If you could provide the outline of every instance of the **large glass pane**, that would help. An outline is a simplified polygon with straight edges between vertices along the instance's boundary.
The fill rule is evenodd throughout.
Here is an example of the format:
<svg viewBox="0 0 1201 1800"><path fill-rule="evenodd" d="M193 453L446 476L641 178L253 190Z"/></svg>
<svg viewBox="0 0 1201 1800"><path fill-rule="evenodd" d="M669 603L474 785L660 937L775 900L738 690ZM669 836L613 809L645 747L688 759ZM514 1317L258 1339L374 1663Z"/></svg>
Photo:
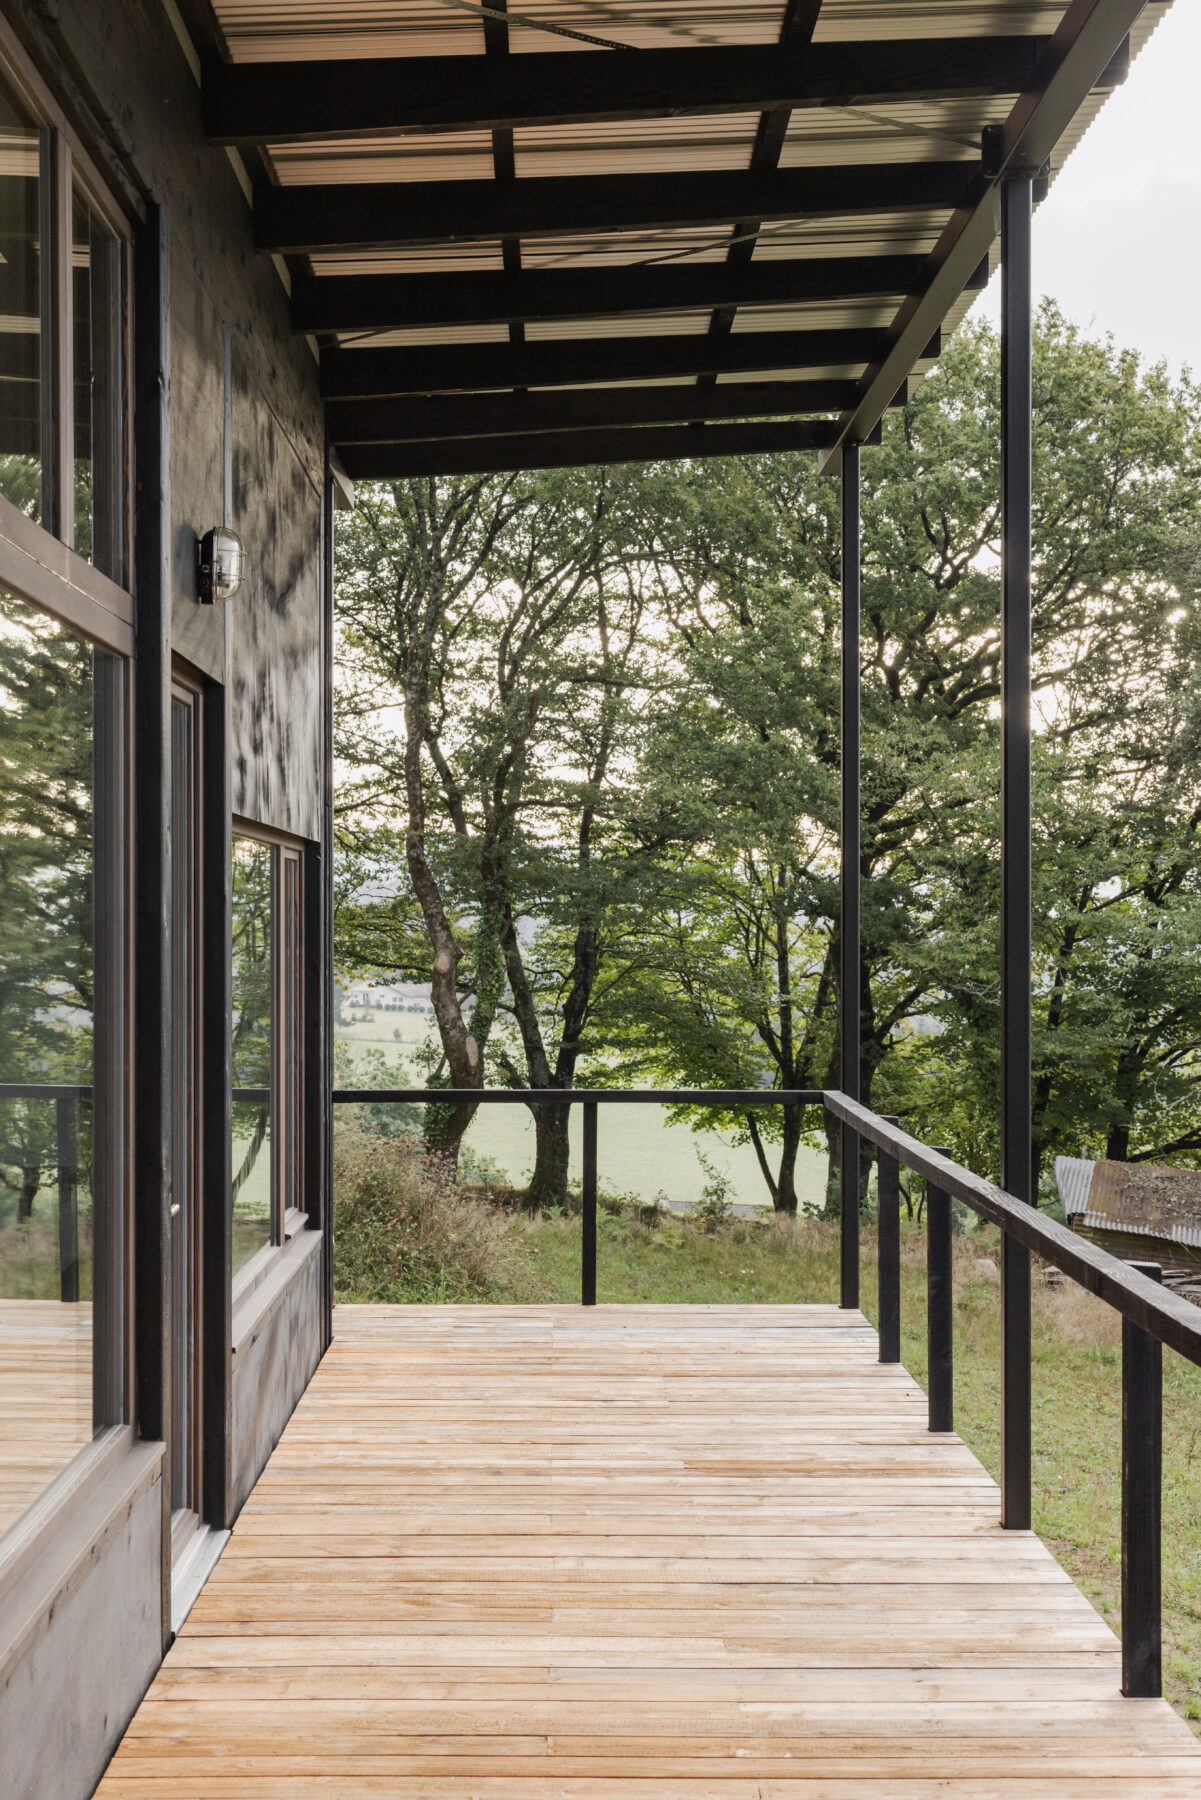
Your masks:
<svg viewBox="0 0 1201 1800"><path fill-rule="evenodd" d="M0 1532L10 1526L99 1427L120 1417L121 888L121 665L26 603L0 591Z"/></svg>
<svg viewBox="0 0 1201 1800"><path fill-rule="evenodd" d="M34 520L42 519L42 331L44 271L42 265L42 172L43 130L8 81L0 73L0 494Z"/></svg>
<svg viewBox="0 0 1201 1800"><path fill-rule="evenodd" d="M271 1110L272 1058L272 848L260 841L237 835L233 839L232 1054L233 1082L233 1265L235 1272L272 1239Z"/></svg>
<svg viewBox="0 0 1201 1800"><path fill-rule="evenodd" d="M121 579L123 429L121 405L121 271L119 242L77 189L73 201L72 225L74 382L74 548L115 579Z"/></svg>

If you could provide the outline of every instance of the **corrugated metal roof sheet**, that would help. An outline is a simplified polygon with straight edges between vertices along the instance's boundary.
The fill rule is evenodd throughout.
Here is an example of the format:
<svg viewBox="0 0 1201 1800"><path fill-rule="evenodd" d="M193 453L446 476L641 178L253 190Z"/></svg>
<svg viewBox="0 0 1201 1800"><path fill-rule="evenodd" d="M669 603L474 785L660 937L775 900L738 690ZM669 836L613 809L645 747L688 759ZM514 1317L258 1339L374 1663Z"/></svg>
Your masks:
<svg viewBox="0 0 1201 1800"><path fill-rule="evenodd" d="M484 55L484 15L468 0L214 0L215 14L235 62ZM982 128L1008 118L1015 96L1000 95L804 107L793 110L779 155L779 168L963 162L965 185L978 163ZM518 128L511 133L516 179L748 170L761 121L757 112ZM610 53L558 34L571 30L639 49L777 43L784 15L783 0L517 0L508 13L508 48L513 57L571 50L594 59ZM488 180L496 166L491 132L476 130L266 146L270 164L281 185ZM823 0L813 38L819 44L1051 34L1065 14L1065 0ZM925 255L936 246L951 210L923 207L765 224L748 254L759 264L809 257ZM734 227L574 232L517 245L519 266L531 270L677 266L725 260ZM501 270L507 259L496 235L472 241L314 255L309 266L317 277ZM732 333L872 327L883 332L896 316L896 302L884 299L736 308ZM525 326L525 342L698 335L711 330L712 309L544 322ZM368 347L504 343L509 329L495 323L412 329L400 322L386 330L340 334L343 344ZM1052 178L1087 129L1105 97L1095 93L1081 106L1053 157ZM1136 56L1170 0L1150 0L1130 38ZM944 319L944 338L963 317L975 295L965 291ZM859 375L862 364L828 371Z"/></svg>
<svg viewBox="0 0 1201 1800"><path fill-rule="evenodd" d="M1165 1165L1058 1157L1056 1161L1056 1177L1068 1222L1078 1226L1154 1238L1201 1249L1201 1172L1176 1170Z"/></svg>

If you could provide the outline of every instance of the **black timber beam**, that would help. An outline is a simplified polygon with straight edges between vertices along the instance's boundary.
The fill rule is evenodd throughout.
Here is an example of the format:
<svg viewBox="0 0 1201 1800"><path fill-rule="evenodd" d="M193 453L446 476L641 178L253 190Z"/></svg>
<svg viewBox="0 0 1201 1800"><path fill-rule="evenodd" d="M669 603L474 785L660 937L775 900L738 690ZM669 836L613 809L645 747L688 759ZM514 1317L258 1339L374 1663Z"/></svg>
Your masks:
<svg viewBox="0 0 1201 1800"><path fill-rule="evenodd" d="M683 379L700 374L726 376L817 369L859 373L879 349L880 333L873 327L783 332L740 332L721 342L702 333L618 338L544 340L523 345L473 344L434 347L326 348L321 353L321 388L327 399L383 397L410 394L465 393L519 388ZM918 361L940 355L940 334L935 332Z"/></svg>
<svg viewBox="0 0 1201 1800"><path fill-rule="evenodd" d="M1007 173L1043 168L1091 91L1115 87L1124 79L1129 63L1129 33L1144 8L1145 0L1071 0L1033 80L1025 86L1004 124L985 131L985 179L974 204L958 209L939 238L919 288L906 297L883 341L881 352L866 373L857 405L843 415L831 446L823 457L823 468L832 468L843 444L861 441L877 423L920 354L919 347L941 323L991 249L1000 228L1000 182Z"/></svg>
<svg viewBox="0 0 1201 1800"><path fill-rule="evenodd" d="M697 389L688 385L493 393L462 395L426 395L327 402L326 417L329 436L343 451L351 444L395 443L617 427L777 417L791 419L819 413L837 413L854 400L855 383L847 379L801 382L737 382Z"/></svg>
<svg viewBox="0 0 1201 1800"><path fill-rule="evenodd" d="M242 145L667 117L1019 94L1031 84L1048 38L1031 36L883 40L784 45L727 45L605 52L548 51L532 56L457 56L244 63L207 62L203 83L204 125L211 144Z"/></svg>
<svg viewBox="0 0 1201 1800"><path fill-rule="evenodd" d="M468 241L509 236L531 239L600 231L668 229L683 226L719 226L752 217L762 221L923 209L949 210L966 201L979 177L977 161L958 160L929 163L870 164L777 170L756 174L724 171L654 174L524 178L508 183L485 180L312 185L267 188L256 197L254 220L256 246L263 251L300 253Z"/></svg>
<svg viewBox="0 0 1201 1800"><path fill-rule="evenodd" d="M806 420L576 431L536 436L513 434L445 441L347 446L339 452L348 474L355 480L393 480L433 474L486 473L768 453L814 451L827 443L831 426L825 421Z"/></svg>
<svg viewBox="0 0 1201 1800"><path fill-rule="evenodd" d="M927 263L924 255L795 259L734 267L720 262L670 267L623 266L479 273L471 271L424 274L307 277L293 283L293 328L305 332L356 332L411 327L547 321L580 317L679 312L721 305L793 305L905 295L919 281Z"/></svg>

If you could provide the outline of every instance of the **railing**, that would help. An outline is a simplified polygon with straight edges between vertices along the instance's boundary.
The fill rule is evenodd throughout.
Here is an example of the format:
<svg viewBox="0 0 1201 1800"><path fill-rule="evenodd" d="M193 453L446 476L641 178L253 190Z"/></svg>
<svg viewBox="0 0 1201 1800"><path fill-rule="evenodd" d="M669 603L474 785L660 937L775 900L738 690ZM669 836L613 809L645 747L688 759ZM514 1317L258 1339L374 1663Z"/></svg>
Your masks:
<svg viewBox="0 0 1201 1800"><path fill-rule="evenodd" d="M92 1087L83 1085L0 1083L0 1100L30 1100L54 1103L56 1124L56 1165L57 1169L60 1296L63 1302L76 1303L80 1297L78 1116L78 1107L92 1101Z"/></svg>
<svg viewBox="0 0 1201 1800"><path fill-rule="evenodd" d="M902 1165L926 1179L928 1418L930 1432L951 1432L954 1414L952 1250L952 1197L1002 1232L1002 1525L1013 1530L1031 1528L1030 1256L1034 1253L1116 1310L1122 1316L1122 1692L1131 1697L1159 1696L1162 1684L1161 1611L1162 1352L1164 1344L1201 1366L1201 1308L1160 1286L1157 1266L1124 1262L905 1132L896 1119L879 1115L836 1090L461 1090L335 1089L334 1103L562 1105L583 1107L581 1302L596 1304L597 1244L597 1119L600 1104L710 1105L729 1109L820 1105L847 1130L854 1168L860 1137L877 1148L879 1360L900 1362L901 1320L899 1173ZM858 1306L859 1210L843 1207L841 1305Z"/></svg>

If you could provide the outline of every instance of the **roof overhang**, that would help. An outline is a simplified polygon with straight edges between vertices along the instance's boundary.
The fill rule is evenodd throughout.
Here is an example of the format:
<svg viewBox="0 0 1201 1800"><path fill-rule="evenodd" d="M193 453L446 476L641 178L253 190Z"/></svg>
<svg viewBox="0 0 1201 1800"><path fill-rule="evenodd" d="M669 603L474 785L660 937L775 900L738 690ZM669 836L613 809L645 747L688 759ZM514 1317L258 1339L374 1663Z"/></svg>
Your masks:
<svg viewBox="0 0 1201 1800"><path fill-rule="evenodd" d="M865 14L850 0L689 0L654 18L628 0L530 0L535 11L508 11L507 0L376 0L360 8L245 0L186 0L200 31L204 118L210 142L238 147L251 173L258 248L289 261L294 326L318 343L331 441L350 475L370 478L805 448L832 465L844 443L871 441L885 412L930 364L996 260L1000 184L1011 171L1055 173L1169 0L982 0L970 10L908 0Z"/></svg>

